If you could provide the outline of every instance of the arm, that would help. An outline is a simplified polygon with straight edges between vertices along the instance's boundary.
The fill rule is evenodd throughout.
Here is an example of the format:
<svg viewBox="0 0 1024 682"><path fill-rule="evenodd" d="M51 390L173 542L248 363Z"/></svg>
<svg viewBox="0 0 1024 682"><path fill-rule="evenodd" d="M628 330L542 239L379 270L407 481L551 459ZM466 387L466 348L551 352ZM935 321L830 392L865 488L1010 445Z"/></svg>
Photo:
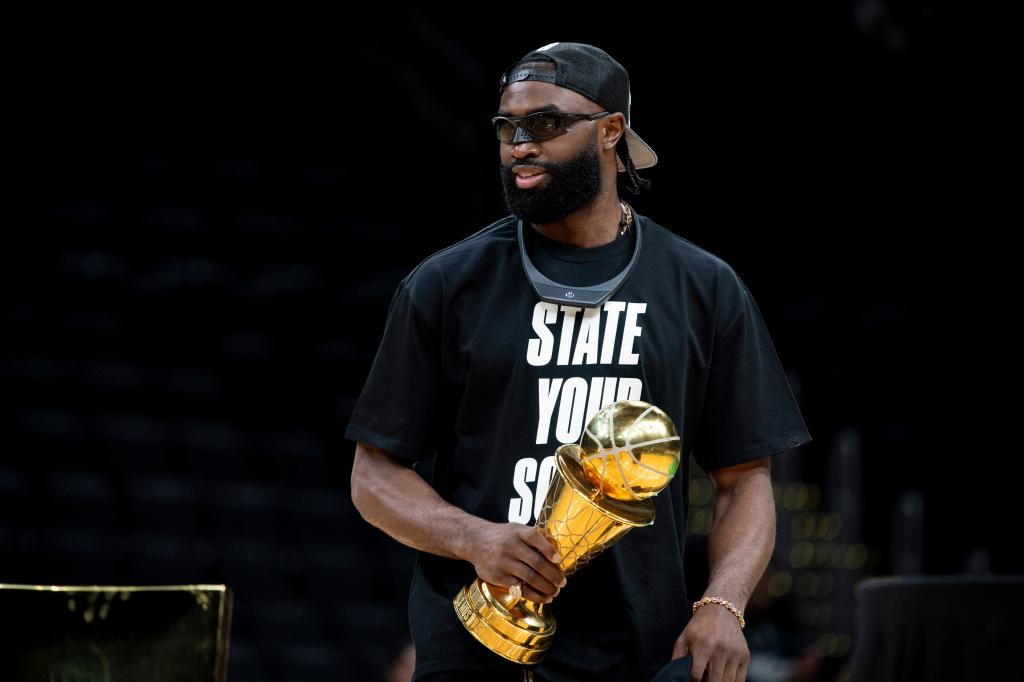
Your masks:
<svg viewBox="0 0 1024 682"><path fill-rule="evenodd" d="M557 566L557 555L551 544L532 526L493 523L470 514L447 502L414 471L378 448L358 442L351 477L352 500L355 506L365 520L405 545L447 558L465 560L473 564L481 578L496 585L507 586L524 582L523 597L537 602L550 601L566 581Z"/></svg>
<svg viewBox="0 0 1024 682"><path fill-rule="evenodd" d="M775 542L775 510L770 473L770 456L753 461L710 472L715 484L714 519L708 542L710 577L706 595L725 598L742 611L769 561ZM723 607L715 604L708 604L698 609L676 643L672 658L693 654L692 676L698 681L706 670L709 680L745 681L750 655L745 639L733 614Z"/></svg>

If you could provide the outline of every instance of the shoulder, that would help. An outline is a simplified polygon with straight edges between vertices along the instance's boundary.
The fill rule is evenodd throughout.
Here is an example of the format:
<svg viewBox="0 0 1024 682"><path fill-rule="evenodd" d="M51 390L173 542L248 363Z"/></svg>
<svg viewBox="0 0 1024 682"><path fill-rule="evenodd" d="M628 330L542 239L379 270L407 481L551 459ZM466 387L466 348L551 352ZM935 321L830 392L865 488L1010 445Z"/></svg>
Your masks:
<svg viewBox="0 0 1024 682"><path fill-rule="evenodd" d="M406 279L410 280L439 271L446 271L456 265L491 255L495 250L506 248L511 244L517 246L516 225L515 216L508 215L453 244L438 251L423 259L409 274Z"/></svg>
<svg viewBox="0 0 1024 682"><path fill-rule="evenodd" d="M734 268L720 256L679 235L644 215L646 229L645 237L654 248L650 250L658 257L670 259L695 279L714 285L716 289L720 287L742 287L742 281Z"/></svg>
<svg viewBox="0 0 1024 682"><path fill-rule="evenodd" d="M645 236L650 234L653 258L664 259L649 266L654 271L676 273L676 280L681 283L692 297L700 303L700 307L714 317L716 327L728 330L755 305L753 296L735 268L720 256L678 235L648 218Z"/></svg>
<svg viewBox="0 0 1024 682"><path fill-rule="evenodd" d="M490 267L498 257L518 248L515 216L507 215L457 242L437 251L420 261L401 281L400 288L407 289L414 298L428 300L441 294L446 286L471 276L473 272Z"/></svg>

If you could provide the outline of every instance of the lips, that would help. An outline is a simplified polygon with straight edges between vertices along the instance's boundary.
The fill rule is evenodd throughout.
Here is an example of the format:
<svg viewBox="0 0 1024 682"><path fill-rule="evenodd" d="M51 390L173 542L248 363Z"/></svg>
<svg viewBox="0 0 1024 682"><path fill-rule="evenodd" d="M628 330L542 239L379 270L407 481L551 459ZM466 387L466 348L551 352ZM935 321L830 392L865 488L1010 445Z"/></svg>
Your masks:
<svg viewBox="0 0 1024 682"><path fill-rule="evenodd" d="M516 176L516 184L519 189L528 189L533 187L541 182L546 173L543 169L537 167L527 166L520 166L513 169L513 172Z"/></svg>

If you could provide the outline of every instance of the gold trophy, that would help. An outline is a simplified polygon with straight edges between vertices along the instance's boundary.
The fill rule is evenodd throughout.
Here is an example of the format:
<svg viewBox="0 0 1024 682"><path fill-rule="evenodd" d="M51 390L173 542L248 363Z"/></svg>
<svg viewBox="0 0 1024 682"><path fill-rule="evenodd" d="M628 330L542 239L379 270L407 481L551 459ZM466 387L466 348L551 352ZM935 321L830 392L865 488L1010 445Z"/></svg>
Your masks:
<svg viewBox="0 0 1024 682"><path fill-rule="evenodd" d="M678 468L680 457L679 437L671 419L659 408L643 401L620 401L604 407L589 422L579 444L562 444L555 452L557 469L535 525L557 549L562 558L560 567L566 578L621 538L632 528L653 524L655 513L653 497L667 485ZM557 622L546 605L528 600L506 589L477 578L458 592L453 604L460 621L475 638L498 655L519 664L537 664L551 645Z"/></svg>

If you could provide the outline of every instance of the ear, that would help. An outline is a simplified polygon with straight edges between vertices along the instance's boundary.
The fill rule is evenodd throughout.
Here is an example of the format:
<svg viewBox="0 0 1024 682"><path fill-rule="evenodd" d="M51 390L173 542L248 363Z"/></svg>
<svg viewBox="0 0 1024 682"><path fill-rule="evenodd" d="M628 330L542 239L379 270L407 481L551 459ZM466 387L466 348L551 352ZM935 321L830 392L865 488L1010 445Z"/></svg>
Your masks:
<svg viewBox="0 0 1024 682"><path fill-rule="evenodd" d="M602 132L601 143L604 149L614 149L619 140L624 133L625 127L625 117L620 111L600 119L603 123L601 130Z"/></svg>

